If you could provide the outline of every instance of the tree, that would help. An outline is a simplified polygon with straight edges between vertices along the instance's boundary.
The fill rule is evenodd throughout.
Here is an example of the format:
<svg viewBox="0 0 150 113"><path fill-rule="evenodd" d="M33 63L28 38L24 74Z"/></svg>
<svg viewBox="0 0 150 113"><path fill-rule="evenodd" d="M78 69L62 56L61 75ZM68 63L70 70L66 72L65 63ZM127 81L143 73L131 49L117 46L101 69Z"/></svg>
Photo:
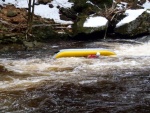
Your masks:
<svg viewBox="0 0 150 113"><path fill-rule="evenodd" d="M36 0L28 0L28 12L27 25L26 37L27 39L30 34L31 36L32 31L33 19L34 15L35 1Z"/></svg>

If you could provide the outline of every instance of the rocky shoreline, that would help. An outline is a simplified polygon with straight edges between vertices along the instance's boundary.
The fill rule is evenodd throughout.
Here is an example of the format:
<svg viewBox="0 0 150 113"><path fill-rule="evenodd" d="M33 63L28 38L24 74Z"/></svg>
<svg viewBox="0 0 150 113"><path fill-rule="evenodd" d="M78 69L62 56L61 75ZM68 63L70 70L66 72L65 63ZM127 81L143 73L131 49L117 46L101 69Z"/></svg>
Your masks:
<svg viewBox="0 0 150 113"><path fill-rule="evenodd" d="M59 9L60 19L74 22L71 24L65 24L57 23L52 19L43 18L39 16L34 15L32 34L28 38L26 37L27 21L27 8L17 8L12 4L6 4L0 6L0 51L5 51L13 49L15 50L18 48L23 49L27 49L36 47L44 43L48 42L52 40L76 39L87 39L93 36L98 39L103 38L106 36L112 37L116 37L120 36L128 38L133 38L139 36L150 35L150 9L144 9L143 4L148 3L150 4L149 0L115 0L114 2L111 0L105 0L107 1L99 0L96 1L92 0L70 0L68 1L74 4L71 8L65 8L58 5L57 8ZM97 27L84 27L84 23L91 17L95 18L100 16L104 17L108 20L106 24L102 26ZM142 11L140 15L134 20L123 25L116 27L119 21L128 16L127 14L127 10L137 10ZM48 4L50 9L54 7L50 2L54 0L39 0L36 5L44 4Z"/></svg>

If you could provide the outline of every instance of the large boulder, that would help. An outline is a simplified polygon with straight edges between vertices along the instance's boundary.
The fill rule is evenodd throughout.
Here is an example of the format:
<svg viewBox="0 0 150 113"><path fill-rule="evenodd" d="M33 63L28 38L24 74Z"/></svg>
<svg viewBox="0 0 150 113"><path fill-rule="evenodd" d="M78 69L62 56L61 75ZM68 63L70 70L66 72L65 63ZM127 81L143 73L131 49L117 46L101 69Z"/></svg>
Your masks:
<svg viewBox="0 0 150 113"><path fill-rule="evenodd" d="M74 3L74 6L72 8L75 12L80 13L86 15L84 14L90 15L88 14L93 14L98 12L101 11L107 7L108 8L112 6L113 1L111 0L104 0L106 1L102 0L68 0L73 3Z"/></svg>
<svg viewBox="0 0 150 113"><path fill-rule="evenodd" d="M145 11L138 17L134 20L130 22L116 28L115 27L115 32L119 34L129 36L131 37L147 33L150 33L150 11L146 10L148 11Z"/></svg>
<svg viewBox="0 0 150 113"><path fill-rule="evenodd" d="M108 8L111 7L111 6L113 2L112 0L104 0L106 1L102 0L69 0L69 1L74 3L74 5L71 9L74 13L75 11L74 16L76 13L76 18L73 20L74 22L73 26L72 24L73 36L75 36L82 33L87 34L91 34L91 33L104 31L107 27L108 22L107 21L104 25L94 26L84 26L84 22L85 24L86 22L90 17L94 17L103 16L103 13L106 7ZM101 20L97 20L97 23L101 23Z"/></svg>
<svg viewBox="0 0 150 113"><path fill-rule="evenodd" d="M91 33L104 31L107 27L108 21L106 18L99 16L95 16L91 17L82 17L81 19L74 23L73 28L73 32L74 34L72 35L77 35L81 33L87 34L91 34Z"/></svg>
<svg viewBox="0 0 150 113"><path fill-rule="evenodd" d="M45 40L45 42L49 40L56 40L60 39L64 37L65 38L69 35L65 33L60 33L54 28L57 26L46 25L48 24L43 24L41 25L33 25L32 31L32 35L29 41L35 41L33 40L40 41L44 42Z"/></svg>

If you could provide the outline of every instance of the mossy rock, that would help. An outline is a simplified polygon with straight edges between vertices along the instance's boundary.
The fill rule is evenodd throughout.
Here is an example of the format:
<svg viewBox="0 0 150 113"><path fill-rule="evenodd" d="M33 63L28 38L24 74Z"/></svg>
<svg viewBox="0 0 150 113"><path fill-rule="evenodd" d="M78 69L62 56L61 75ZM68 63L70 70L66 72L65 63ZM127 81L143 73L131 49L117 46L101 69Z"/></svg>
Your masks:
<svg viewBox="0 0 150 113"><path fill-rule="evenodd" d="M95 32L99 32L103 31L107 28L107 24L106 26L94 27L83 27L84 24L86 20L86 18L89 18L86 16L81 17L78 21L77 21L74 23L72 27L73 31L73 36L75 36L81 33L90 34Z"/></svg>
<svg viewBox="0 0 150 113"><path fill-rule="evenodd" d="M112 6L113 2L113 0L90 0L91 2L95 4L100 8L104 9L106 5L107 9L108 8Z"/></svg>
<svg viewBox="0 0 150 113"><path fill-rule="evenodd" d="M9 10L7 13L7 17L13 17L17 16L17 12Z"/></svg>
<svg viewBox="0 0 150 113"><path fill-rule="evenodd" d="M77 12L84 12L82 11L86 9L90 7L88 6L92 7L93 5L93 9L100 9L98 10L103 9L104 9L106 5L107 9L108 8L112 6L113 2L113 0L90 0L92 2L91 3L87 2L89 3L86 2L89 1L89 0L70 0L69 1L74 3L73 9Z"/></svg>
<svg viewBox="0 0 150 113"><path fill-rule="evenodd" d="M126 35L132 37L143 34L147 34L150 33L150 22L149 24L150 17L150 13L146 13L148 12L146 10L143 14L142 12L142 15L141 15L133 21L131 21L131 22L121 26L115 29L115 32L122 35Z"/></svg>
<svg viewBox="0 0 150 113"><path fill-rule="evenodd" d="M59 34L54 30L52 26L48 25L43 25L41 26L34 26L32 30L32 32L35 38L33 39L35 40L45 42L49 40L56 40L61 39L65 37L65 39L67 34Z"/></svg>
<svg viewBox="0 0 150 113"><path fill-rule="evenodd" d="M7 44L0 44L0 52L5 52L14 51L25 50L25 46L23 44L13 43L9 44L11 43Z"/></svg>
<svg viewBox="0 0 150 113"><path fill-rule="evenodd" d="M87 3L87 0L71 0L69 1L74 3L74 6L71 8L77 13L82 13L86 15L94 14L95 13L99 11L99 8L89 3Z"/></svg>
<svg viewBox="0 0 150 113"><path fill-rule="evenodd" d="M24 34L20 33L2 33L1 35L0 33L0 38L1 42L0 43L3 44L16 43L22 43L22 40L24 40L23 36L24 38Z"/></svg>
<svg viewBox="0 0 150 113"><path fill-rule="evenodd" d="M72 7L75 12L81 12L85 9L88 8L88 4L85 2L88 0L69 0L69 1L74 3L74 6Z"/></svg>

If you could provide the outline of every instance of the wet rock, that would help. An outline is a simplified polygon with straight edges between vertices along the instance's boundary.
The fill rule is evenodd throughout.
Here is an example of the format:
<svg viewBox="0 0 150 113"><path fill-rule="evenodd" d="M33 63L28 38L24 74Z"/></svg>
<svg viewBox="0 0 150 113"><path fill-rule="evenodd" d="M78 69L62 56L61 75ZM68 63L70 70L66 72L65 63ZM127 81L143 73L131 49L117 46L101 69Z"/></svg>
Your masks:
<svg viewBox="0 0 150 113"><path fill-rule="evenodd" d="M35 41L23 41L23 46L24 46L26 50L35 50L33 49L38 48L42 46L43 44L39 42L38 43L35 39Z"/></svg>
<svg viewBox="0 0 150 113"><path fill-rule="evenodd" d="M4 72L6 70L4 66L0 65L0 72Z"/></svg>
<svg viewBox="0 0 150 113"><path fill-rule="evenodd" d="M117 28L115 28L115 32L122 35L126 35L131 37L147 33L147 34L150 33L150 13L149 13L146 11L142 13L143 14L139 16L139 17L132 21Z"/></svg>
<svg viewBox="0 0 150 113"><path fill-rule="evenodd" d="M25 50L25 46L22 44L15 43L11 44L0 44L0 52L14 51L23 50Z"/></svg>
<svg viewBox="0 0 150 113"><path fill-rule="evenodd" d="M23 43L25 46L29 48L33 48L34 47L34 43L32 42L24 41Z"/></svg>
<svg viewBox="0 0 150 113"><path fill-rule="evenodd" d="M32 39L29 41L34 40L45 42L49 40L52 40L55 39L53 40L57 39L55 40L60 39L64 36L64 37L68 34L60 34L56 31L55 26L50 25L46 24L42 25L44 24L41 25L33 26L32 32L33 31L32 33L34 37L29 38Z"/></svg>
<svg viewBox="0 0 150 113"><path fill-rule="evenodd" d="M0 36L0 44L7 44L18 43L22 44L23 41L25 36L23 35L25 34L19 33L9 33L5 32L7 33L1 33Z"/></svg>

